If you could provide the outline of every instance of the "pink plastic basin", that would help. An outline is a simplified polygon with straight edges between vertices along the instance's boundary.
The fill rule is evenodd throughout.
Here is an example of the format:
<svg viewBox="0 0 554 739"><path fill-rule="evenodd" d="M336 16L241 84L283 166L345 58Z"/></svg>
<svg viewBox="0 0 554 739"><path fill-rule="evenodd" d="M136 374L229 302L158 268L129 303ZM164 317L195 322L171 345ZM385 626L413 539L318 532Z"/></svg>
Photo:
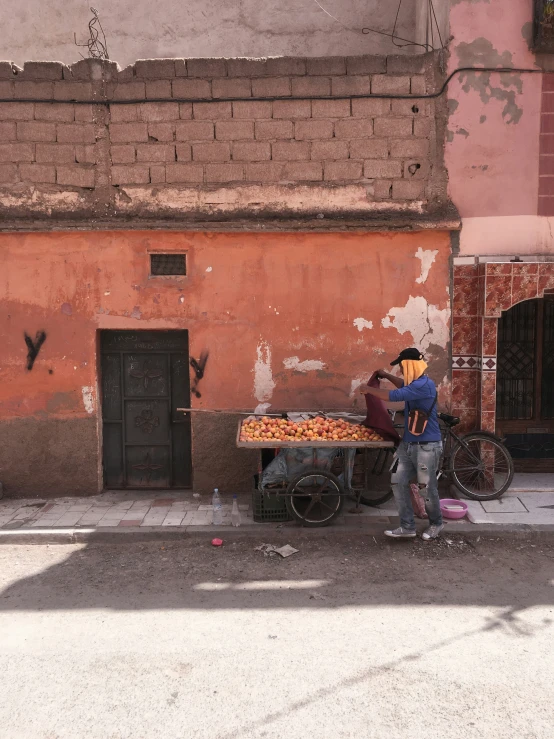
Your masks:
<svg viewBox="0 0 554 739"><path fill-rule="evenodd" d="M466 515L468 508L467 504L461 500L453 499L440 499L440 506L442 514L445 518L452 519L461 519Z"/></svg>

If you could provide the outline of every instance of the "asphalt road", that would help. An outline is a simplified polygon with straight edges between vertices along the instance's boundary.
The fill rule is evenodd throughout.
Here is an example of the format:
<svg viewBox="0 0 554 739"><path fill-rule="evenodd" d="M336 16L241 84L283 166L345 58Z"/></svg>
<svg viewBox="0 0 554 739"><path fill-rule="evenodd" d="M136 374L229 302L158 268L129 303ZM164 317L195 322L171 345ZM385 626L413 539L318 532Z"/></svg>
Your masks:
<svg viewBox="0 0 554 739"><path fill-rule="evenodd" d="M287 559L263 556L250 536L217 550L202 538L167 544L0 546L0 738L5 739L125 738L234 739L266 737L271 739L407 737L552 739L554 712L554 547L540 540L484 540L468 543L455 536L441 543L385 542L371 536L339 537L331 531L324 536L306 537L284 531L272 543L292 543L301 551Z"/></svg>

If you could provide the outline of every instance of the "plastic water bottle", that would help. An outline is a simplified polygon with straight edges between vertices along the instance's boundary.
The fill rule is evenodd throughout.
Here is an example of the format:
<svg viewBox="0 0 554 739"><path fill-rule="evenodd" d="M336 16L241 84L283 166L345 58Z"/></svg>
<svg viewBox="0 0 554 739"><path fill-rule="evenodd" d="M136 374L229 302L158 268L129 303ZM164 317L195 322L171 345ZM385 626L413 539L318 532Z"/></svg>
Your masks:
<svg viewBox="0 0 554 739"><path fill-rule="evenodd" d="M212 501L213 510L212 525L221 525L223 521L222 504L218 489L215 487L213 494Z"/></svg>
<svg viewBox="0 0 554 739"><path fill-rule="evenodd" d="M233 494L233 499L231 515L231 522L234 527L238 527L241 525L241 521L240 512L238 506L237 494Z"/></svg>

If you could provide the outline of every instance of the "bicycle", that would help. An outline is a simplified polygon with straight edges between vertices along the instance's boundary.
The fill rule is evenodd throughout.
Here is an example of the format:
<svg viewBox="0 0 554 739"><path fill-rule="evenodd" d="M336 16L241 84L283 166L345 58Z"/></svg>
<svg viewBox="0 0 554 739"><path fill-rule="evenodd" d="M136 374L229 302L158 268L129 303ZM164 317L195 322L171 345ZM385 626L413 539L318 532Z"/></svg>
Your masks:
<svg viewBox="0 0 554 739"><path fill-rule="evenodd" d="M500 438L486 431L475 431L460 436L452 429L460 423L460 418L444 413L438 413L443 444L443 451L436 478L451 478L458 490L467 498L479 501L486 501L500 498L510 486L514 475L514 465L511 455ZM365 490L359 500L366 505L377 506L392 499L392 490L385 494L376 492L376 497L369 497L370 491ZM395 424L395 428L402 429L403 425Z"/></svg>

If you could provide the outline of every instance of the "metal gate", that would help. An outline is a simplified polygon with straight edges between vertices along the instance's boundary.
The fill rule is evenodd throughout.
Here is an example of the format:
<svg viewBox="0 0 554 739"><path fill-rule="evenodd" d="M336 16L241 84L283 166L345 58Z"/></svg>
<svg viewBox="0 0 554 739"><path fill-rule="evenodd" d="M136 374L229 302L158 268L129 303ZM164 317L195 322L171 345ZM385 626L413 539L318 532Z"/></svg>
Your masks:
<svg viewBox="0 0 554 739"><path fill-rule="evenodd" d="M503 314L498 323L497 417L497 431L506 438L506 443L515 461L516 471L554 471L554 301L550 299L534 299L517 304Z"/></svg>
<svg viewBox="0 0 554 739"><path fill-rule="evenodd" d="M119 331L103 330L100 336L103 433L103 459L105 488L186 488L191 486L191 442L190 417L176 411L177 407L188 407L190 403L188 331Z"/></svg>

